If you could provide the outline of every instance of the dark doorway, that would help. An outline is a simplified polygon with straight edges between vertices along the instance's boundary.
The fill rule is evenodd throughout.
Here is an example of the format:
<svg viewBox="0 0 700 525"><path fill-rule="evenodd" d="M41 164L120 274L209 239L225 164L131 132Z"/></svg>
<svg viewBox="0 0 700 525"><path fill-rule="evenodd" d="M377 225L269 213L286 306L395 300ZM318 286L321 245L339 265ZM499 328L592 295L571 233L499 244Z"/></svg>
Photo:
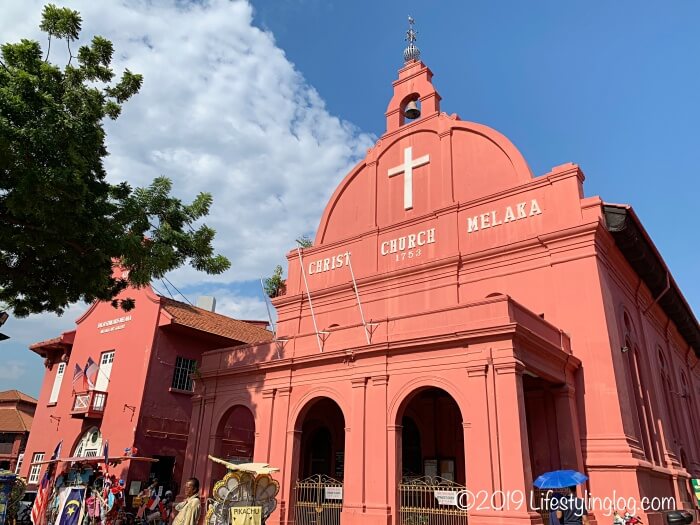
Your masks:
<svg viewBox="0 0 700 525"><path fill-rule="evenodd" d="M159 495L163 495L166 490L173 490L174 493L178 487L173 487L173 475L175 464L175 456L164 456L154 455L153 458L159 460L152 464L149 480L157 479L159 483L158 486Z"/></svg>
<svg viewBox="0 0 700 525"><path fill-rule="evenodd" d="M422 473L422 453L420 435L418 427L412 418L405 416L402 419L402 467L404 477L409 477L420 476Z"/></svg>
<svg viewBox="0 0 700 525"><path fill-rule="evenodd" d="M406 478L421 476L432 478L440 478L463 485L465 481L464 438L463 437L462 414L455 400L444 390L432 387L417 391L409 399L400 417L402 427L401 446L402 475Z"/></svg>
<svg viewBox="0 0 700 525"><path fill-rule="evenodd" d="M252 411L243 405L235 405L228 409L218 424L215 439L214 456L236 464L252 462L254 455L255 433L255 420ZM212 479L219 480L226 474L226 469L221 465L215 463L212 467Z"/></svg>
<svg viewBox="0 0 700 525"><path fill-rule="evenodd" d="M327 398L322 398L314 403L309 409L302 423L302 435L299 479L304 479L313 475L325 475L342 481L344 473L345 428L344 418L341 410L335 402Z"/></svg>

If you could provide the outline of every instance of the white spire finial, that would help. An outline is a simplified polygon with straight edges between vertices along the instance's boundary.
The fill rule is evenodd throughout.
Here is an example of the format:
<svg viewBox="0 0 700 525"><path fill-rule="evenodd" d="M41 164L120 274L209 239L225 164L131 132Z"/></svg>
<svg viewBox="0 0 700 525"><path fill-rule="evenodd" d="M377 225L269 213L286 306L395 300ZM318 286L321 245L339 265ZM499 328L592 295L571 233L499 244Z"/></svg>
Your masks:
<svg viewBox="0 0 700 525"><path fill-rule="evenodd" d="M408 43L408 45L404 51L404 58L405 64L414 60L419 60L420 56L420 50L415 44L417 33L413 27L415 23L414 19L410 16L408 16L409 29L407 30L405 39Z"/></svg>

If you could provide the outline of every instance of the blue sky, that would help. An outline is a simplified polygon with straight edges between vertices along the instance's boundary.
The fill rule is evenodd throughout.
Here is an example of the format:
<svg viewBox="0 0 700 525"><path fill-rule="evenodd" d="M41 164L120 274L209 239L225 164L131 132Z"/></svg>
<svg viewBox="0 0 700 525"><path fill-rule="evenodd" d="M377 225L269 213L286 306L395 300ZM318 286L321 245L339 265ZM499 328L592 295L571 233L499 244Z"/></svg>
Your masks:
<svg viewBox="0 0 700 525"><path fill-rule="evenodd" d="M696 158L700 148L700 71L699 4L696 0L599 2L539 0L474 0L457 2L285 0L242 2L213 0L188 6L167 0L110 2L69 1L56 3L76 8L84 15L84 37L99 33L115 41L118 68L128 67L145 75L144 87L117 122L108 126L110 156L106 165L112 178L142 185L161 173L171 177L183 198L203 190L212 191L215 202L209 222L218 230L217 248L233 260L232 270L215 279L184 269L169 276L192 301L198 294L216 294L221 312L244 318L267 317L257 277L270 274L301 233L313 235L326 200L338 182L384 129L384 114L402 57L407 14L414 17L423 60L432 70L444 111L490 126L507 135L523 154L537 176L564 162L577 162L586 174L585 194L633 205L694 311L700 302L700 283L695 274L699 252L696 213L700 187ZM26 349L28 344L68 330L85 306L79 304L61 317L43 315L24 320L11 319L1 330L12 338L2 344L4 364L0 371L0 389L17 388L36 396L43 372L41 360ZM0 31L2 41L41 37L37 30L42 1L14 0L3 4Z"/></svg>

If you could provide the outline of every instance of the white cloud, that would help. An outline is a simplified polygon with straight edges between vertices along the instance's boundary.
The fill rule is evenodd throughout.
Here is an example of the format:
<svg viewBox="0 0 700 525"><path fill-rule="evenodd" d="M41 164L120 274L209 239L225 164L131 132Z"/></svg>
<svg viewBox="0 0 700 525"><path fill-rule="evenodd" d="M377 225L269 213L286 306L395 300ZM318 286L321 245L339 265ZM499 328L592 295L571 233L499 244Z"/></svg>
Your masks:
<svg viewBox="0 0 700 525"><path fill-rule="evenodd" d="M12 381L17 380L26 373L26 364L22 362L15 360L7 360L9 361L4 361L2 367L0 367L0 380L7 380Z"/></svg>
<svg viewBox="0 0 700 525"><path fill-rule="evenodd" d="M88 305L81 302L69 306L61 317L50 313L36 314L20 319L12 317L3 326L1 330L11 337L7 344L10 342L14 345L21 345L24 352L30 352L26 349L29 345L58 336L63 332L75 329L75 320L79 318L87 309Z"/></svg>
<svg viewBox="0 0 700 525"><path fill-rule="evenodd" d="M207 295L213 295L217 299L216 308L216 312L225 315L238 319L250 320L267 321L268 315L263 297L254 297L232 294L227 290L217 290L209 291Z"/></svg>
<svg viewBox="0 0 700 525"><path fill-rule="evenodd" d="M173 178L177 195L187 200L200 191L210 191L215 203L207 222L217 230L216 248L232 260L232 270L215 279L184 268L170 277L180 285L206 281L229 282L253 279L271 272L302 233L314 232L326 203L339 181L372 144L372 138L328 113L320 96L304 79L275 44L273 35L252 25L252 8L247 2L222 0L184 4L180 2L126 0L117 2L68 1L64 3L80 11L84 19L82 37L86 39L98 33L112 40L115 46L115 70L120 72L126 67L145 76L142 91L125 105L122 117L115 124L108 124L108 146L111 154L106 161L109 177L142 186L160 174ZM43 40L36 28L44 0L14 2L0 20L0 32L8 41L32 35Z"/></svg>

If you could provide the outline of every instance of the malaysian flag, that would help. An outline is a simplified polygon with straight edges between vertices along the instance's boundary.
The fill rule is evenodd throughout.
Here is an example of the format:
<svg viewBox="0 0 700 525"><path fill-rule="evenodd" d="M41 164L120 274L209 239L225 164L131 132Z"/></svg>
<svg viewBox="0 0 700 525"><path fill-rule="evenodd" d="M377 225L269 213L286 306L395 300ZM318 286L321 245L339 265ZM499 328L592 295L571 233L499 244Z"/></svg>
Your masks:
<svg viewBox="0 0 700 525"><path fill-rule="evenodd" d="M48 500L52 490L53 480L53 471L55 463L49 463L39 485L36 497L31 510L31 520L34 525L46 525L46 511ZM50 460L55 460L59 458L62 445L62 440L56 447Z"/></svg>
<svg viewBox="0 0 700 525"><path fill-rule="evenodd" d="M88 385L90 389L94 389L97 375L98 371L98 367L96 363L89 356L85 366L85 375Z"/></svg>
<svg viewBox="0 0 700 525"><path fill-rule="evenodd" d="M84 384L84 373L80 366L76 362L74 370L73 383L72 381L73 387L73 391L77 390L76 389L76 383L80 382L79 387L78 385L79 390L83 390Z"/></svg>

